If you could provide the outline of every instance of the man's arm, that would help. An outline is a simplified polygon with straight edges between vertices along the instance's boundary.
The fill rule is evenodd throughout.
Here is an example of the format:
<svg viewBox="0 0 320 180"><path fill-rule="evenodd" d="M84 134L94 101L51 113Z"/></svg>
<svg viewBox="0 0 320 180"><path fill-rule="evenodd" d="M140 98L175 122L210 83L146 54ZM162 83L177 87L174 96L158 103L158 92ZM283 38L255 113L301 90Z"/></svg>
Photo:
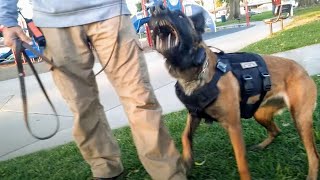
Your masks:
<svg viewBox="0 0 320 180"><path fill-rule="evenodd" d="M26 35L18 24L17 20L18 16L17 5L18 0L0 0L0 24L4 26L3 30L4 44L10 48L13 44L13 39L18 38L26 42L31 43L31 39L27 36Z"/></svg>
<svg viewBox="0 0 320 180"><path fill-rule="evenodd" d="M17 4L18 0L0 0L0 24L5 26L6 27L18 26L17 18L18 18Z"/></svg>

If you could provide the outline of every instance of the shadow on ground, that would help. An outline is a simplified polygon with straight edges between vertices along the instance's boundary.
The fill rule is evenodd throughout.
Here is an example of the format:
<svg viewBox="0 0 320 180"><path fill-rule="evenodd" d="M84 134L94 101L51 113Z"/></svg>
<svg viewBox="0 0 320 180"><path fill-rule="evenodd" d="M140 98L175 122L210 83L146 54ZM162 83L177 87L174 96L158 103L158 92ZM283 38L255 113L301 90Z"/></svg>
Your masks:
<svg viewBox="0 0 320 180"><path fill-rule="evenodd" d="M0 81L9 80L9 79L18 78L18 73L16 65L13 62L12 64L2 65L0 67ZM49 66L44 62L38 62L40 63L36 63L32 64L34 65L36 69L39 74L44 73L49 71ZM33 74L28 64L24 64L25 74L26 76L33 75Z"/></svg>

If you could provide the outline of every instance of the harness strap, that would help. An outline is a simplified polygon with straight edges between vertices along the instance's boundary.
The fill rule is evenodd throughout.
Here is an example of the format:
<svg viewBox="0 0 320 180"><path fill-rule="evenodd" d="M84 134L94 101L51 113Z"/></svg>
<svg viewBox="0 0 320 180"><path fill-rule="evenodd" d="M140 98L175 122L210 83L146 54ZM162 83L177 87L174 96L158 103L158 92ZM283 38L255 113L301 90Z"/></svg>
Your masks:
<svg viewBox="0 0 320 180"><path fill-rule="evenodd" d="M256 57L260 59L260 62L262 66L258 66L258 69L263 79L263 91L265 91L266 92L271 90L271 81L270 76L267 70L267 66L265 62L262 58L262 57L256 54L254 54ZM263 68L264 67L266 68Z"/></svg>
<svg viewBox="0 0 320 180"><path fill-rule="evenodd" d="M19 39L15 39L13 49L12 49L17 66L18 74L20 83L22 102L23 100L23 107L24 119L27 129L32 136L37 139L42 140L48 139L55 135L58 131L59 129L60 123L57 112L46 91L41 81L37 72L30 59L24 50L27 49L29 50L40 57L45 61L53 66L55 65L49 60L45 57L36 51L28 44L24 42L23 42ZM55 131L51 134L47 136L41 137L33 133L33 132L30 127L30 126L27 113L28 111L27 96L24 78L25 76L23 67L22 56L25 58L37 80L41 89L52 109L55 115L57 123L56 122L56 127Z"/></svg>
<svg viewBox="0 0 320 180"><path fill-rule="evenodd" d="M268 91L271 90L271 82L269 73L267 71L266 67L267 67L264 61L261 57L261 56L254 54L259 60L260 58L258 69L262 78L262 90L260 94L259 100L256 103L252 104L247 104L247 101L250 96L245 96L244 99L242 99L240 103L242 107L247 106L250 110L251 108L251 112L256 112L263 100ZM246 112L241 112L241 113L244 117L242 118L249 118L252 116L248 117ZM245 84L246 86L246 83Z"/></svg>
<svg viewBox="0 0 320 180"><path fill-rule="evenodd" d="M222 75L226 73L227 72L219 69L218 68L218 63L217 66L216 71L212 79L209 84L211 90L212 89L217 87L217 84L220 79ZM201 109L197 109L196 114L195 114L191 112L190 114L193 115L204 118L204 119L213 120L213 118L206 113L205 114L204 109L214 102L216 99L213 100L213 101L208 104L200 110Z"/></svg>
<svg viewBox="0 0 320 180"><path fill-rule="evenodd" d="M181 90L182 88L178 82L176 84L176 93L178 97L185 105L191 115L207 119L212 120L212 117L211 117L204 112L204 109L214 102L219 93L219 91L217 87L217 84L221 77L222 76L231 69L225 61L224 59L218 59L215 73L210 82L204 86L203 86L201 90L197 90L192 94L193 98L190 98L190 96L185 95L183 91ZM212 90L216 92L213 94L217 96L212 95ZM207 89L210 89L211 91L207 91ZM197 101L197 102L196 106L194 103Z"/></svg>
<svg viewBox="0 0 320 180"><path fill-rule="evenodd" d="M215 99L212 100L212 101L207 104L203 105L203 107L199 107L195 108L190 106L187 106L187 108L189 112L191 115L207 119L212 119L212 117L208 115L204 112L204 109L210 105L211 103L215 101ZM214 75L212 79L209 83L208 85L208 89L212 89L216 88L216 86L219 80L224 73L220 70L217 70ZM212 96L211 92L206 90L207 94L204 93L201 93L198 95L203 97L199 97L197 98L203 99L207 99L211 97Z"/></svg>
<svg viewBox="0 0 320 180"><path fill-rule="evenodd" d="M252 93L254 89L253 77L249 74L244 74L243 73L242 78L244 81L244 89L246 94L248 95L252 94Z"/></svg>
<svg viewBox="0 0 320 180"><path fill-rule="evenodd" d="M260 73L261 77L262 75L263 81L263 89L264 91L268 91L271 90L271 82L269 73L263 68L259 66L258 69Z"/></svg>

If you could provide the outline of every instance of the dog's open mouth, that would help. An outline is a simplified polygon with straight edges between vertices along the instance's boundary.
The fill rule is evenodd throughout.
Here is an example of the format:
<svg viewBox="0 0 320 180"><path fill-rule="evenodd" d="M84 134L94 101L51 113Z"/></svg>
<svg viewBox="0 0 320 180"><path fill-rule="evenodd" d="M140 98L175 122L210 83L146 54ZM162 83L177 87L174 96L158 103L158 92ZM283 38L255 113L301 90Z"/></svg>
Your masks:
<svg viewBox="0 0 320 180"><path fill-rule="evenodd" d="M154 27L153 32L153 39L155 48L160 52L171 50L179 45L179 37L177 32L171 23L165 20L161 20L156 23L157 25Z"/></svg>

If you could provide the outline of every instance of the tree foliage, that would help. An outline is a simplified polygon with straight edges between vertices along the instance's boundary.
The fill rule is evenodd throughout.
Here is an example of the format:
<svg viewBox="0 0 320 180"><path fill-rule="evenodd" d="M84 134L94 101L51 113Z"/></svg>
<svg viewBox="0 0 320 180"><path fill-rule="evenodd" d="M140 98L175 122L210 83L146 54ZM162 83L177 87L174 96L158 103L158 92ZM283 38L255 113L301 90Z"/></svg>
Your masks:
<svg viewBox="0 0 320 180"><path fill-rule="evenodd" d="M223 4L224 0L215 0L214 3L215 3L215 7L221 7Z"/></svg>
<svg viewBox="0 0 320 180"><path fill-rule="evenodd" d="M300 8L301 7L308 7L314 5L318 3L320 3L319 1L315 0L298 0Z"/></svg>
<svg viewBox="0 0 320 180"><path fill-rule="evenodd" d="M138 12L142 11L142 7L141 2L137 2L139 3L136 3L137 11Z"/></svg>

